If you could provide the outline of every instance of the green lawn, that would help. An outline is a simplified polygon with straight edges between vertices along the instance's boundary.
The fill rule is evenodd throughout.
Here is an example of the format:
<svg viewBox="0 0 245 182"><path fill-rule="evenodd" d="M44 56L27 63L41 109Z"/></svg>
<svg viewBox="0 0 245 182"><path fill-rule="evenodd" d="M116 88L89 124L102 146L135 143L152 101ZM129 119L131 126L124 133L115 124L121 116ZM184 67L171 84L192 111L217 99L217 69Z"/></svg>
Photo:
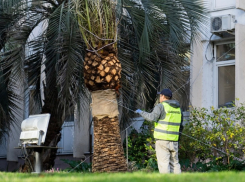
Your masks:
<svg viewBox="0 0 245 182"><path fill-rule="evenodd" d="M75 181L88 182L96 181L97 182L132 182L130 181L139 182L232 182L230 181L240 182L245 181L245 172L227 172L205 173L183 173L179 175L170 174L148 173L139 172L131 173L102 173L98 174L94 173L64 173L66 172L61 173L57 173L51 174L45 173L37 175L35 174L10 173L2 172L0 175L0 182L14 182L18 181L29 182L42 182L46 181L55 182L53 181L62 182L71 182Z"/></svg>

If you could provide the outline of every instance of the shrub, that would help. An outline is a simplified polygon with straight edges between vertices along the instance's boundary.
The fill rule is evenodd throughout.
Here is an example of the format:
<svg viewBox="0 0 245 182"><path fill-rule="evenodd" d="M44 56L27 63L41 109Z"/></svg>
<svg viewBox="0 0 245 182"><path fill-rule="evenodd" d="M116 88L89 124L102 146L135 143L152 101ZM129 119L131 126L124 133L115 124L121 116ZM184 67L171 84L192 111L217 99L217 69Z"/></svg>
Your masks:
<svg viewBox="0 0 245 182"><path fill-rule="evenodd" d="M129 162L135 161L137 168L137 169L148 168L148 170L157 170L157 163L155 151L155 141L153 137L154 122L144 121L140 129L140 132L138 132L134 129L133 129L128 137L128 158ZM126 152L126 141L124 141L124 148Z"/></svg>
<svg viewBox="0 0 245 182"><path fill-rule="evenodd" d="M190 118L189 123L185 125L182 137L181 135L179 154L180 161L184 168L188 168L188 160L184 160L189 158L189 167L203 164L202 168L207 170L214 169L215 165L217 169L215 170L230 170L234 169L238 171L237 166L244 166L243 161L237 161L237 159L241 159L244 157L245 147L245 129L244 125L245 121L245 109L244 104L242 104L238 106L233 105L233 108L220 108L216 109L212 106L209 110L205 108L197 109L199 108L191 108ZM227 167L217 167L217 166L225 165Z"/></svg>

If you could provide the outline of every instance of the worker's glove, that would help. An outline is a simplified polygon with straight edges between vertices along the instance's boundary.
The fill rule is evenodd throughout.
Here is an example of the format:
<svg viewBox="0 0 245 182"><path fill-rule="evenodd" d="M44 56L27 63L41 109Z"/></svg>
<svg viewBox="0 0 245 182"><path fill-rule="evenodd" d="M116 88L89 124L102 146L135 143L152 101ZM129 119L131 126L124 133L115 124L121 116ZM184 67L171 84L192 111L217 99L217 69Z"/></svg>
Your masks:
<svg viewBox="0 0 245 182"><path fill-rule="evenodd" d="M139 114L143 111L139 109L138 109L134 112L136 113L140 113Z"/></svg>

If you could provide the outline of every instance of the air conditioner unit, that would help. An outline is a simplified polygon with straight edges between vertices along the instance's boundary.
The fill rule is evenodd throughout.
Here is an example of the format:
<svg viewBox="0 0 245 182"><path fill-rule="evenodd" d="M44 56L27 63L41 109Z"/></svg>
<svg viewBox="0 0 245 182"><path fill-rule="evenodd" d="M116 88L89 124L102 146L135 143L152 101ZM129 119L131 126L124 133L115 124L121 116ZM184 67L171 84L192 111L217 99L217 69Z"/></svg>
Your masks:
<svg viewBox="0 0 245 182"><path fill-rule="evenodd" d="M211 17L211 33L227 31L230 31L234 29L235 27L235 16L230 14L226 14L228 15L223 15L219 16Z"/></svg>

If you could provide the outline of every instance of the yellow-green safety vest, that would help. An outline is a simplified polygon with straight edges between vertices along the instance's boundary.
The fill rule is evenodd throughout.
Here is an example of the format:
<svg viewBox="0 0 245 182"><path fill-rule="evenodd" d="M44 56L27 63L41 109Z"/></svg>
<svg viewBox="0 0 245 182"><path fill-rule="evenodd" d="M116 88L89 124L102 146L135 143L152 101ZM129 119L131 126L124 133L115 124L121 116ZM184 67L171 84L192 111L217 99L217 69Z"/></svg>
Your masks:
<svg viewBox="0 0 245 182"><path fill-rule="evenodd" d="M166 116L164 119L160 120L157 121L159 122L155 122L154 137L154 138L163 140L174 141L178 141L179 137L179 132L181 121L181 112L180 108L175 108L171 106L167 103L165 102L160 103L164 106L164 111L165 109Z"/></svg>

